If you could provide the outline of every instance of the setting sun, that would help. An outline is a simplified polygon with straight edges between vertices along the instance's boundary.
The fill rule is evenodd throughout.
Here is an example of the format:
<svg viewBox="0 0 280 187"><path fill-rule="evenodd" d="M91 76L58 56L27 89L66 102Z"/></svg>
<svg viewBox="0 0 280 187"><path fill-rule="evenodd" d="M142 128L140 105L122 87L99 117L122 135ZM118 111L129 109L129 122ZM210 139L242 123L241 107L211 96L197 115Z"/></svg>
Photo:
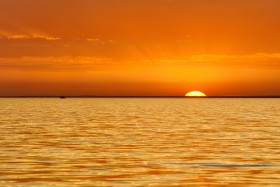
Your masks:
<svg viewBox="0 0 280 187"><path fill-rule="evenodd" d="M191 97L206 97L206 94L202 93L204 92L196 91L192 91L188 93L184 96Z"/></svg>

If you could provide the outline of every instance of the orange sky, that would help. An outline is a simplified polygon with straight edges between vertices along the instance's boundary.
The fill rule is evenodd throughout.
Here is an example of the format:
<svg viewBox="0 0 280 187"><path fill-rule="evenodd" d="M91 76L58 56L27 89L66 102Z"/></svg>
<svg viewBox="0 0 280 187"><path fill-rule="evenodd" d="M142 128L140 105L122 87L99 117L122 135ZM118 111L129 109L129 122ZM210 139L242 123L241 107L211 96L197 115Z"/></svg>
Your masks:
<svg viewBox="0 0 280 187"><path fill-rule="evenodd" d="M33 96L60 95L104 95L108 96L119 95L183 95L187 92L194 90L204 91L208 95L280 95L280 0L274 0L158 0L20 0L0 0L0 96L29 95Z"/></svg>

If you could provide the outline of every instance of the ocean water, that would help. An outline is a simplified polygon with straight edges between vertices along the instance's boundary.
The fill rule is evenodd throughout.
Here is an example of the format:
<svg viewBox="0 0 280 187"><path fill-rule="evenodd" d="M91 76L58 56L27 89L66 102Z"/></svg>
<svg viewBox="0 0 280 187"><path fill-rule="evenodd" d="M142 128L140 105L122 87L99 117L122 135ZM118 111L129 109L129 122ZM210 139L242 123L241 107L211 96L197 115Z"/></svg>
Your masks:
<svg viewBox="0 0 280 187"><path fill-rule="evenodd" d="M271 186L280 186L280 99L200 99L178 98L98 98L80 99L76 98L58 99L29 98L7 99L1 98L0 107L0 186L7 187L21 186L25 187L36 186L44 187L49 186L147 186Z"/></svg>

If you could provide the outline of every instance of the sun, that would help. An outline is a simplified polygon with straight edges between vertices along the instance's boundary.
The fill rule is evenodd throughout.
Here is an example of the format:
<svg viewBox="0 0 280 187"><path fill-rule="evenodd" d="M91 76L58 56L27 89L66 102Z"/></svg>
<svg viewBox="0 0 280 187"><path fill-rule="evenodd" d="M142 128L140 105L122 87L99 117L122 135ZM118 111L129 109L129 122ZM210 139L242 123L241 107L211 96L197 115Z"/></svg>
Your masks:
<svg viewBox="0 0 280 187"><path fill-rule="evenodd" d="M189 97L206 97L206 94L202 93L204 92L196 91L192 91L190 92L189 92L184 96Z"/></svg>

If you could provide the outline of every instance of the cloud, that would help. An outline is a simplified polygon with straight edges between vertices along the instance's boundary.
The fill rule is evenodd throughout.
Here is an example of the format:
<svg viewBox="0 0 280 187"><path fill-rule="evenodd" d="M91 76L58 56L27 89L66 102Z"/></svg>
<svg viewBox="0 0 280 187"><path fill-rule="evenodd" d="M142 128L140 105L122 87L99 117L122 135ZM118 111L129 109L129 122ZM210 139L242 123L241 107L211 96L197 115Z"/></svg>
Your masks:
<svg viewBox="0 0 280 187"><path fill-rule="evenodd" d="M52 41L61 40L61 38L60 37L56 37L49 34L43 33L45 32L35 31L28 31L20 32L22 31L16 32L9 32L4 30L0 30L0 39L17 40L45 40Z"/></svg>
<svg viewBox="0 0 280 187"><path fill-rule="evenodd" d="M170 66L177 65L207 65L211 66L215 65L220 66L225 66L229 67L234 66L238 67L243 66L258 66L275 67L275 66L280 68L280 53L255 53L257 54L235 55L192 55L185 57L163 58L165 59L149 59L141 61L145 64L166 65L172 65Z"/></svg>
<svg viewBox="0 0 280 187"><path fill-rule="evenodd" d="M16 40L21 40L36 39L40 39L52 41L60 40L62 39L58 37L54 37L45 35L32 34L28 35L22 34L15 34L17 35L12 35L6 36L7 39Z"/></svg>
<svg viewBox="0 0 280 187"><path fill-rule="evenodd" d="M93 42L99 42L101 40L97 38L87 38L86 41Z"/></svg>
<svg viewBox="0 0 280 187"><path fill-rule="evenodd" d="M1 70L5 70L36 71L88 71L92 71L102 69L105 67L111 66L118 65L118 62L108 58L104 58L88 57L82 56L76 57L65 56L61 57L34 57L4 58L0 58L0 68Z"/></svg>
<svg viewBox="0 0 280 187"><path fill-rule="evenodd" d="M97 71L111 69L141 68L154 67L176 67L180 68L187 67L198 67L205 68L203 67L224 68L256 68L260 67L263 69L267 69L280 70L280 53L267 54L265 53L256 53L258 54L238 55L193 55L186 57L168 58L160 59L138 60L129 60L121 61L110 58L104 58L89 56L60 56L34 57L30 56L22 57L0 57L0 71L7 71L14 70L21 71Z"/></svg>
<svg viewBox="0 0 280 187"><path fill-rule="evenodd" d="M86 38L85 41L98 44L103 44L101 45L108 44L117 44L118 42L111 40L102 40L98 38ZM82 40L84 39L80 39L78 40Z"/></svg>

